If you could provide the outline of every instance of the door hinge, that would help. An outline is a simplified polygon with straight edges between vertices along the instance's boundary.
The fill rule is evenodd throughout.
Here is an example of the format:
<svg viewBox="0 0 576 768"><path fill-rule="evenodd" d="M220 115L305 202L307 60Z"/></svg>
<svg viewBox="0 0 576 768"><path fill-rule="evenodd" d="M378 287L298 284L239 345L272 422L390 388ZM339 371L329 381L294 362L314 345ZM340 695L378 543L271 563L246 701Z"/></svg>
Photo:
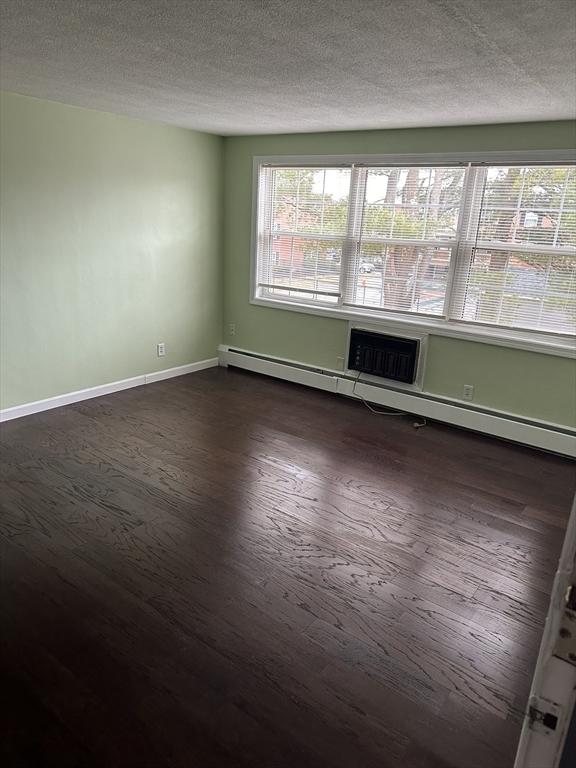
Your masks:
<svg viewBox="0 0 576 768"><path fill-rule="evenodd" d="M529 726L531 730L542 733L545 735L551 735L556 731L560 717L562 708L557 704L544 698L536 697L532 697L529 702L528 713Z"/></svg>

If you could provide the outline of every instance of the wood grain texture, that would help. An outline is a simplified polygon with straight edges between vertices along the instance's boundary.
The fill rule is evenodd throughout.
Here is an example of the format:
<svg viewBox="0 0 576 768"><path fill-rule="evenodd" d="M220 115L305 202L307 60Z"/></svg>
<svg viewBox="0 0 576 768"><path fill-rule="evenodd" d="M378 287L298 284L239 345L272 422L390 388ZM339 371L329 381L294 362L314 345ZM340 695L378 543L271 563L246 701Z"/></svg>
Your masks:
<svg viewBox="0 0 576 768"><path fill-rule="evenodd" d="M512 762L575 481L574 465L570 461L437 424L415 432L409 419L377 417L353 401L229 369L207 371L5 423L1 428L2 699L9 716L3 719L2 764L16 767L265 768L509 768Z"/></svg>

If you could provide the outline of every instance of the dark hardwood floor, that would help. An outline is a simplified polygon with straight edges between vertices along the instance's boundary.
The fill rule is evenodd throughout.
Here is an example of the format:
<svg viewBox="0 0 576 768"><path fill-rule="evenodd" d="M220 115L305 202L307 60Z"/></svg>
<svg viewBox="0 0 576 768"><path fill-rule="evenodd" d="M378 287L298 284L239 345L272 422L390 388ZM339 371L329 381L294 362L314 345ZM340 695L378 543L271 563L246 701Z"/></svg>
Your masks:
<svg viewBox="0 0 576 768"><path fill-rule="evenodd" d="M433 423L416 432L410 418L375 416L357 402L232 370L214 369L2 424L1 602L3 734L0 756L4 767L105 768L209 768L214 765L256 768L511 768L575 480L574 465L563 459Z"/></svg>

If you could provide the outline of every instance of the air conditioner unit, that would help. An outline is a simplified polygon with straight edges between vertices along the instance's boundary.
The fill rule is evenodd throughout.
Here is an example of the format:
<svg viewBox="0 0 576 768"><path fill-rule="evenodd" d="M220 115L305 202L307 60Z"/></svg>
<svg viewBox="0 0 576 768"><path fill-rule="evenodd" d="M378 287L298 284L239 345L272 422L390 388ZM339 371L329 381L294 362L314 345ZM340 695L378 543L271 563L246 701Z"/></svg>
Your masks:
<svg viewBox="0 0 576 768"><path fill-rule="evenodd" d="M362 375L364 381L383 379L391 385L418 390L422 389L423 367L423 358L426 336L413 336L397 335L366 328L350 327L347 368L350 374Z"/></svg>

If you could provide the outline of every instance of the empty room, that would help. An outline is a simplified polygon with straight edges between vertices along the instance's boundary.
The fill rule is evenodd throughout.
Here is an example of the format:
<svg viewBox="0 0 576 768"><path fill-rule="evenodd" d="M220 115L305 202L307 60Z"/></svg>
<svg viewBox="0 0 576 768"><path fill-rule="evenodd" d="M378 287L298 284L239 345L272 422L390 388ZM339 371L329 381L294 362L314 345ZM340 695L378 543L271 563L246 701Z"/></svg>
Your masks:
<svg viewBox="0 0 576 768"><path fill-rule="evenodd" d="M0 760L4 768L567 768L576 764L576 106L576 5L570 0L0 0L0 695Z"/></svg>

